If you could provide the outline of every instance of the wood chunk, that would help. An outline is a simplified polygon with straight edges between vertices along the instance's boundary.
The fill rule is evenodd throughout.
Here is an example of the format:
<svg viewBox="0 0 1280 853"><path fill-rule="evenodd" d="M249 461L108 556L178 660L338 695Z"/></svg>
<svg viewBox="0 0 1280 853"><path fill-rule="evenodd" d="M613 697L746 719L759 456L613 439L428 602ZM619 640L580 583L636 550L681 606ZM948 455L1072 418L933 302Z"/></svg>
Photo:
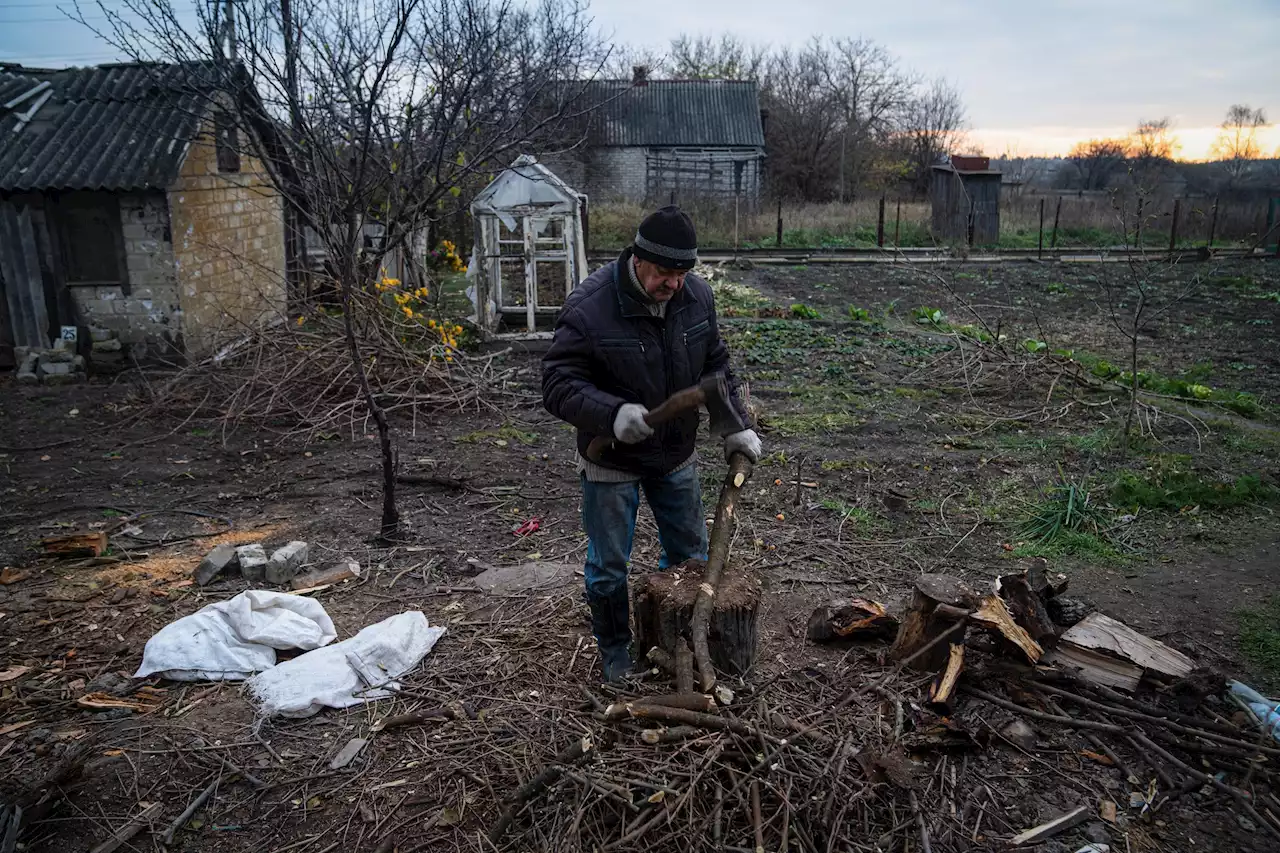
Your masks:
<svg viewBox="0 0 1280 853"><path fill-rule="evenodd" d="M61 558L90 557L98 557L107 549L107 537L105 531L90 531L86 532L48 537L41 540L42 547L45 553Z"/></svg>
<svg viewBox="0 0 1280 853"><path fill-rule="evenodd" d="M1074 827L1088 819L1090 811L1087 806L1081 806L1053 820L1023 832L1009 840L1010 846L1018 846L1037 843Z"/></svg>
<svg viewBox="0 0 1280 853"><path fill-rule="evenodd" d="M1042 658L1042 663L1049 664L1074 672L1080 677L1092 683L1112 687L1129 692L1136 690L1141 680L1143 672L1142 668L1125 661L1060 641L1058 646Z"/></svg>
<svg viewBox="0 0 1280 853"><path fill-rule="evenodd" d="M1194 663L1189 657L1099 612L1094 612L1062 634L1053 662L1079 670L1082 677L1094 682L1133 691L1144 673L1155 673L1168 678L1183 678L1193 671Z"/></svg>
<svg viewBox="0 0 1280 853"><path fill-rule="evenodd" d="M357 561L348 559L342 561L327 569L303 573L296 576L289 582L294 591L301 591L329 585L353 578L359 578L361 574L361 567Z"/></svg>
<svg viewBox="0 0 1280 853"><path fill-rule="evenodd" d="M1044 654L1043 648L1021 626L1016 623L1004 602L998 595L990 595L983 599L979 608L971 614L971 619L984 627L994 631L1018 649L1029 662L1036 663Z"/></svg>
<svg viewBox="0 0 1280 853"><path fill-rule="evenodd" d="M944 715L950 715L959 677L964 668L965 654L965 646L961 643L951 644L946 668L930 684L928 706L937 713Z"/></svg>
<svg viewBox="0 0 1280 853"><path fill-rule="evenodd" d="M957 612L962 617L978 598L960 579L948 576L924 574L917 578L912 602L901 622L894 642L889 652L889 659L896 661L911 661L910 666L921 671L937 671L947 662L948 649L940 642L923 654L913 657L955 624Z"/></svg>
<svg viewBox="0 0 1280 853"><path fill-rule="evenodd" d="M1036 587L1041 585L1039 579L1031 578L1030 570L1026 573L1002 576L997 580L997 588L1001 597L1005 599L1015 622L1027 631L1031 638L1038 642L1048 641L1051 645L1057 638L1056 628ZM1048 585L1045 581L1043 588L1048 590Z"/></svg>
<svg viewBox="0 0 1280 853"><path fill-rule="evenodd" d="M691 693L694 688L694 662L693 653L687 641L681 638L677 645L675 652L677 693L682 694Z"/></svg>
<svg viewBox="0 0 1280 853"><path fill-rule="evenodd" d="M888 612L885 606L877 602L854 597L847 604L821 606L815 609L808 622L807 639L816 642L826 642L844 638L865 639L888 638L896 632L898 620Z"/></svg>

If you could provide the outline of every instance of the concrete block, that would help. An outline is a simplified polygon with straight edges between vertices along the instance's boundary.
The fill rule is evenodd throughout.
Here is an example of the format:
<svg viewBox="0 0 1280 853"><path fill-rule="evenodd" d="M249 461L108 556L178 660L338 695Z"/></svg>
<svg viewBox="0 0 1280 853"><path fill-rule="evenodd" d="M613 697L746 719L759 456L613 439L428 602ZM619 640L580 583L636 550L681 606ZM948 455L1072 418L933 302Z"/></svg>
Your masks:
<svg viewBox="0 0 1280 853"><path fill-rule="evenodd" d="M236 547L231 544L221 544L212 549L202 560L193 573L193 578L198 585L203 586L208 584L218 575L232 566L236 556Z"/></svg>
<svg viewBox="0 0 1280 853"><path fill-rule="evenodd" d="M57 374L45 375L40 378L43 384L52 386L73 384L84 380L84 375L73 372L69 372L65 374Z"/></svg>
<svg viewBox="0 0 1280 853"><path fill-rule="evenodd" d="M69 356L66 362L51 362L42 357L39 363L39 370L38 372L41 377L62 376L71 376L74 372L74 367Z"/></svg>
<svg viewBox="0 0 1280 853"><path fill-rule="evenodd" d="M243 577L251 583L256 584L262 583L265 577L265 570L268 563L268 558L262 544L251 544L237 547L235 551L235 558L239 565Z"/></svg>
<svg viewBox="0 0 1280 853"><path fill-rule="evenodd" d="M84 373L86 370L86 361L83 355L76 354L73 358L72 363L72 367L76 373Z"/></svg>
<svg viewBox="0 0 1280 853"><path fill-rule="evenodd" d="M117 338L108 338L101 340L94 340L92 346L92 350L94 354L109 353L119 353L122 349L122 342Z"/></svg>
<svg viewBox="0 0 1280 853"><path fill-rule="evenodd" d="M40 381L37 374L38 360L38 355L35 353L28 352L23 359L18 360L19 366L17 376L18 382L24 384L36 384Z"/></svg>
<svg viewBox="0 0 1280 853"><path fill-rule="evenodd" d="M90 333L91 339L94 344L98 343L113 340L116 334L111 330L99 327L90 327ZM96 345L93 349L97 350Z"/></svg>
<svg viewBox="0 0 1280 853"><path fill-rule="evenodd" d="M265 578L268 583L280 585L287 583L297 575L300 569L307 561L309 547L306 542L295 540L274 552L271 557L265 569Z"/></svg>
<svg viewBox="0 0 1280 853"><path fill-rule="evenodd" d="M31 353L31 348L23 346L15 346L13 349L14 360L17 365L23 365Z"/></svg>

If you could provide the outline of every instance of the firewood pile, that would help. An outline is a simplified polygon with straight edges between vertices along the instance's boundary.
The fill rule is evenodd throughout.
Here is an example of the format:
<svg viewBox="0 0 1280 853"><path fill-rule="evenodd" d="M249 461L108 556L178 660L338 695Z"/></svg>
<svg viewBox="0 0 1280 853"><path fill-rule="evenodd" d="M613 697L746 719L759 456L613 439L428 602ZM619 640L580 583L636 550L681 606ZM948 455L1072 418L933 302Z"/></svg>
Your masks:
<svg viewBox="0 0 1280 853"><path fill-rule="evenodd" d="M1280 842L1280 806L1275 787L1280 746L1219 697L1224 679L1198 669L1182 654L1096 612L1067 627L1048 615L1080 612L1064 593L1065 577L1049 577L1041 565L1002 578L983 596L953 577L920 575L906 609L896 618L885 605L862 599L816 609L807 629L811 640L846 643L860 665L808 668L751 679L734 694L720 680L716 694L702 693L680 659L656 648L651 678L624 691L585 690L578 735L511 797L486 837L502 849L567 849L620 850L871 850L962 851L1037 844L1058 837L1072 850L1091 842L1154 850L1159 829L1181 813L1213 813L1240 828L1261 851ZM1027 767L1071 793L1054 808L1028 809L1017 791L999 782L1014 766Z"/></svg>

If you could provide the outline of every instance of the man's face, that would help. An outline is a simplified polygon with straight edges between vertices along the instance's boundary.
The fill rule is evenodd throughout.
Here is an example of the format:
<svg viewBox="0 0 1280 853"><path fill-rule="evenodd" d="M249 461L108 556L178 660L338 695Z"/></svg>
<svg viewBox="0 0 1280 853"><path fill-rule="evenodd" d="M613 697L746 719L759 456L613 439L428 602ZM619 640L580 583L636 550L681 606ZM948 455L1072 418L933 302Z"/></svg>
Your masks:
<svg viewBox="0 0 1280 853"><path fill-rule="evenodd" d="M682 289L687 271L670 269L642 259L635 258L635 266L637 277L646 293L657 302L667 302Z"/></svg>

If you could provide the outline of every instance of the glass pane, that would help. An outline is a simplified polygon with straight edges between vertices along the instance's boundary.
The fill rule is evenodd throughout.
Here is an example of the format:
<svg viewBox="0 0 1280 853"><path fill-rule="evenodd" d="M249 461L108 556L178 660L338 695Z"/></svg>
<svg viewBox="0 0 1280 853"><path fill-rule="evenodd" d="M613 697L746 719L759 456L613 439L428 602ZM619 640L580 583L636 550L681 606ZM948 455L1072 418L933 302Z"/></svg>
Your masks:
<svg viewBox="0 0 1280 853"><path fill-rule="evenodd" d="M553 308L560 307L564 302L567 295L567 282L565 274L565 265L563 261L541 262L536 263L538 280L537 293L537 307L542 308Z"/></svg>

